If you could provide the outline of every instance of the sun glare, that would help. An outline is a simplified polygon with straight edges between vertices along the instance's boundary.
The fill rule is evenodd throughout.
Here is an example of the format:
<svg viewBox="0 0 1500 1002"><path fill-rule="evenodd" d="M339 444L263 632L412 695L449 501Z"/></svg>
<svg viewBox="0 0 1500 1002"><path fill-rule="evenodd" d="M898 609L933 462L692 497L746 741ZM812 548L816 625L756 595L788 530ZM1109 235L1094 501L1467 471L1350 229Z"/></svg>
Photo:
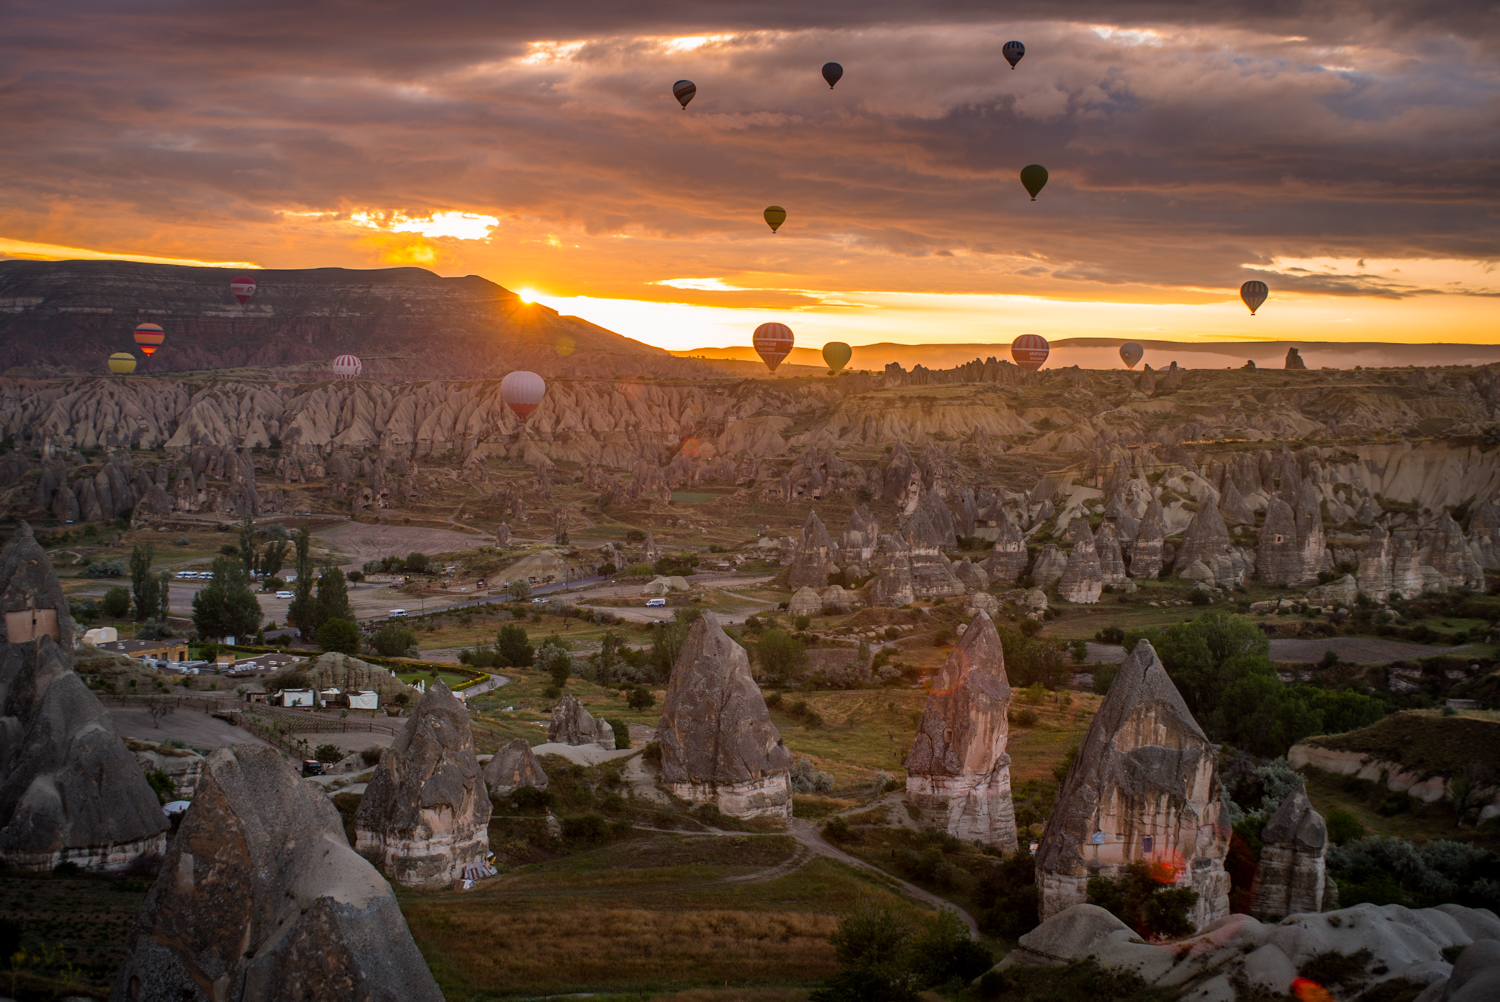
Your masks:
<svg viewBox="0 0 1500 1002"><path fill-rule="evenodd" d="M516 290L516 293L522 302L530 304L536 302L539 295L537 291L528 287L524 287Z"/></svg>

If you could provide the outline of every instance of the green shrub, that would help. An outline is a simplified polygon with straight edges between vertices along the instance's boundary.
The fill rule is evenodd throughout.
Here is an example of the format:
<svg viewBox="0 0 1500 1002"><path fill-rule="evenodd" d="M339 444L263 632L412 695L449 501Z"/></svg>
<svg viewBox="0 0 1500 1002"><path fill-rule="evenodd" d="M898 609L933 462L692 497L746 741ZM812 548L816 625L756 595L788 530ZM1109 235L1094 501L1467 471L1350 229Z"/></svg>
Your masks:
<svg viewBox="0 0 1500 1002"><path fill-rule="evenodd" d="M129 589L123 586L114 586L107 591L100 603L100 609L104 616L113 619L124 619L129 615L131 603L131 597Z"/></svg>
<svg viewBox="0 0 1500 1002"><path fill-rule="evenodd" d="M1199 894L1188 888L1171 886L1173 874L1157 871L1143 860L1127 864L1118 878L1093 877L1087 883L1087 901L1109 911L1147 939L1169 939L1187 935L1194 930L1188 912L1197 902Z"/></svg>
<svg viewBox="0 0 1500 1002"><path fill-rule="evenodd" d="M395 623L387 623L374 632L371 644L379 654L388 657L398 657L405 656L409 649L417 646L417 640L413 630Z"/></svg>
<svg viewBox="0 0 1500 1002"><path fill-rule="evenodd" d="M335 745L330 743L318 745L314 753L314 758L318 761L325 764L331 764L336 762L344 757L343 751Z"/></svg>
<svg viewBox="0 0 1500 1002"><path fill-rule="evenodd" d="M562 819L562 827L564 838L573 841L579 841L593 844L605 840L609 835L610 827L606 818L600 814L592 812L579 816Z"/></svg>
<svg viewBox="0 0 1500 1002"><path fill-rule="evenodd" d="M161 804L165 804L175 799L176 795L176 785L172 777L162 770L157 769L146 772L148 783L157 795Z"/></svg>
<svg viewBox="0 0 1500 1002"><path fill-rule="evenodd" d="M627 698L627 703L630 708L639 711L649 710L655 703L654 693L644 685L636 685L631 689Z"/></svg>
<svg viewBox="0 0 1500 1002"><path fill-rule="evenodd" d="M1346 810L1340 808L1336 808L1329 811L1326 820L1326 825L1329 841L1336 845L1342 845L1349 841L1361 838L1365 835L1364 827L1353 814Z"/></svg>
<svg viewBox="0 0 1500 1002"><path fill-rule="evenodd" d="M620 750L630 749L631 745L628 723L618 718L614 718L607 721L613 729L615 740L615 749Z"/></svg>
<svg viewBox="0 0 1500 1002"><path fill-rule="evenodd" d="M557 800L555 794L549 790L541 790L529 785L520 787L511 793L511 798L519 809L539 811L545 810L553 806Z"/></svg>
<svg viewBox="0 0 1500 1002"><path fill-rule="evenodd" d="M354 656L359 651L360 639L358 628L354 623L342 618L331 618L324 622L316 631L316 641L322 650L330 652L338 652Z"/></svg>

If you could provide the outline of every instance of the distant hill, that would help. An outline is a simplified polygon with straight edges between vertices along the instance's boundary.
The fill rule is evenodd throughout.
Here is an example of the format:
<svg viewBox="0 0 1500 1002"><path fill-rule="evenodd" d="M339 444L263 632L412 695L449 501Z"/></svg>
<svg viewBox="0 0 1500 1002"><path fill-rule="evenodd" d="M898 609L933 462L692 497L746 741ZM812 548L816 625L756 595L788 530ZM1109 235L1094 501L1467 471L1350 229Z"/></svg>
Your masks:
<svg viewBox="0 0 1500 1002"><path fill-rule="evenodd" d="M708 368L540 305L523 303L516 294L481 277L444 278L419 268L352 270L339 268L242 271L108 261L48 261L0 260L0 373L40 376L101 373L110 352L136 349L131 333L139 322L157 323L168 331L165 346L143 368L150 371L257 370L282 378L326 378L332 358L347 352L362 358L365 378L457 378L497 376L516 368L532 369L545 376L692 375ZM229 293L229 280L239 274L251 275L259 288L243 308Z"/></svg>
<svg viewBox="0 0 1500 1002"><path fill-rule="evenodd" d="M1146 350L1144 362L1155 368L1167 367L1173 361L1186 368L1214 368L1237 367L1252 359L1261 367L1283 367L1288 347L1297 347L1306 365L1315 368L1326 366L1333 368L1465 365L1500 363L1500 344L1429 344L1362 342L1271 341L1259 342L1185 342L1119 338L1073 338L1053 340L1047 367L1121 368L1117 348L1133 339ZM948 368L989 356L1010 360L1010 344L1004 343L897 344L881 343L854 347L849 369L881 370L891 361L910 369L918 363L931 369ZM677 356L702 358L724 367L726 363L761 362L751 346L709 347L672 352ZM782 365L825 369L819 348L795 348Z"/></svg>

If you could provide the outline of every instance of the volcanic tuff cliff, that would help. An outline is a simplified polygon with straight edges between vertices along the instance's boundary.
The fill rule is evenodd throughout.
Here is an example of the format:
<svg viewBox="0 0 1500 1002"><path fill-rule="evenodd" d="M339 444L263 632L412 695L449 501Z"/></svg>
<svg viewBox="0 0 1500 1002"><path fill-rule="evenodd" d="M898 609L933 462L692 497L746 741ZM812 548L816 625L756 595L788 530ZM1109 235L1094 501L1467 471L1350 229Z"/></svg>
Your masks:
<svg viewBox="0 0 1500 1002"><path fill-rule="evenodd" d="M348 352L362 357L365 377L441 378L498 376L520 367L545 375L685 375L704 372L706 367L533 303L479 276L446 279L416 267L360 271L335 268L252 271L258 289L243 307L229 293L229 281L243 271L107 261L46 262L11 260L0 262L0 371L22 366L35 375L96 373L111 352L136 349L131 335L137 323L156 323L168 331L165 346L142 368L153 372L268 367L289 372L311 368L322 379L334 356Z"/></svg>

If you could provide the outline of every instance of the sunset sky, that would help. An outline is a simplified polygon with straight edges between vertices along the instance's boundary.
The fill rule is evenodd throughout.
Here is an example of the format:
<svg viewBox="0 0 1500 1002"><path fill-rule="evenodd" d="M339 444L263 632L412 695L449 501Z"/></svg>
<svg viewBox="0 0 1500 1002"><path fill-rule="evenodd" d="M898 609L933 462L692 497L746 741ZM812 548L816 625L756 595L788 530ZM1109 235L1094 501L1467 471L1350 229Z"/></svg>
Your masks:
<svg viewBox="0 0 1500 1002"><path fill-rule="evenodd" d="M1015 335L1497 342L1500 324L1500 16L1491 2L948 2L658 2L230 3L176 0L69 3L17 0L0 12L0 257L112 257L283 268L415 264L448 275L476 274L627 335L669 348L743 343L760 321L788 322L802 344L1011 340ZM1236 292L1251 277L1271 285L1271 301L1252 319ZM1033 203L1016 176L1030 162L1046 165L1052 179ZM684 112L670 94L675 79L693 79L699 93ZM773 236L760 214L769 203L786 207L788 222ZM828 59L843 63L844 79L831 92L818 73ZM1028 48L1014 72L999 52L1012 37Z"/></svg>

